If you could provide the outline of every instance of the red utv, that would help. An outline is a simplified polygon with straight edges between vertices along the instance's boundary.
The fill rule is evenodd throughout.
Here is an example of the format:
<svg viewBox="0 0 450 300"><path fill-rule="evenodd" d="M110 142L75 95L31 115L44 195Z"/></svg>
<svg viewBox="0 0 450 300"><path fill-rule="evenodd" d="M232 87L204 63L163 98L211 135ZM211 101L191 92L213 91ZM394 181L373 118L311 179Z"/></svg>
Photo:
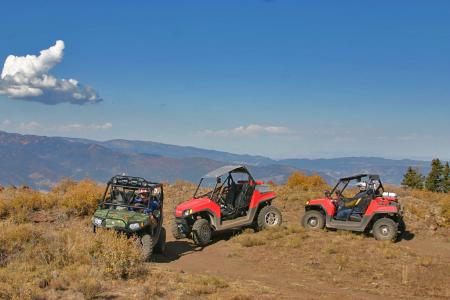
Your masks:
<svg viewBox="0 0 450 300"><path fill-rule="evenodd" d="M377 240L395 240L399 233L405 232L405 225L402 214L402 208L395 193L386 193L378 175L359 174L351 177L341 178L332 191L325 191L325 198L307 201L305 207L305 214L302 220L302 225L308 229L320 229L324 228L339 229L361 232L372 233ZM355 193L355 186L365 189L361 189Z"/></svg>
<svg viewBox="0 0 450 300"><path fill-rule="evenodd" d="M175 211L175 221L172 225L172 234L177 239L190 238L198 245L206 245L210 240L213 232L217 232L247 227L252 227L258 230L278 226L282 223L282 216L279 210L271 205L276 195L269 187L260 181L256 181L245 166L224 166L205 175L201 180L192 198L178 205Z"/></svg>

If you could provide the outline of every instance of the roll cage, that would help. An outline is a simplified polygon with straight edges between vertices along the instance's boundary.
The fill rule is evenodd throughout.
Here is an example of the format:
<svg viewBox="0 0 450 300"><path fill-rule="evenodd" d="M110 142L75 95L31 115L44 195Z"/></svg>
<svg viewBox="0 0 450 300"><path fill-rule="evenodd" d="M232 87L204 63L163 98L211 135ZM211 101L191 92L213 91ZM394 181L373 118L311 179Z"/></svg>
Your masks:
<svg viewBox="0 0 450 300"><path fill-rule="evenodd" d="M196 199L200 198L207 197L216 202L218 202L226 191L226 188L234 184L238 183L242 183L242 181L237 182L233 176L233 174L242 174L247 175L247 182L255 182L252 176L246 167L238 165L239 166L225 166L212 171L201 178L199 183L194 193L193 198ZM201 190L202 184L208 179L215 179L214 187L206 193ZM226 175L224 180L220 179Z"/></svg>
<svg viewBox="0 0 450 300"><path fill-rule="evenodd" d="M146 206L138 207L131 205L136 196L136 191L141 188L149 189L151 197L156 197L160 204L160 209L162 212L164 195L163 192L163 185L160 183L148 181L146 179L139 177L116 175L111 178L107 183L107 186L99 204L100 208L122 207L126 209L149 208L150 202L149 200ZM121 198L122 201L114 200Z"/></svg>
<svg viewBox="0 0 450 300"><path fill-rule="evenodd" d="M337 192L342 195L345 190L348 186L350 182L355 181L359 182L364 179L368 184L368 189L373 191L375 195L380 195L384 192L384 188L379 175L371 174L360 174L348 177L340 178L338 182L334 187L329 194L330 197Z"/></svg>

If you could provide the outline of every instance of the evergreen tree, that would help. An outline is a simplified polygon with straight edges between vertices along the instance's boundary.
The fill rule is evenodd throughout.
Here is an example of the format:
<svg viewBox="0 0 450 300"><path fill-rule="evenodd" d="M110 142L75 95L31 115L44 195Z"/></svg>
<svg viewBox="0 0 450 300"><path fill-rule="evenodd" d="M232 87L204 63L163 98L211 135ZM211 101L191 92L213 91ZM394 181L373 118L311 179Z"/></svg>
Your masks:
<svg viewBox="0 0 450 300"><path fill-rule="evenodd" d="M446 193L450 192L450 167L448 162L446 162L443 172L443 178L444 192Z"/></svg>
<svg viewBox="0 0 450 300"><path fill-rule="evenodd" d="M424 178L422 174L421 174L415 169L411 167L409 167L404 175L401 185L404 187L418 189L422 189L424 184Z"/></svg>
<svg viewBox="0 0 450 300"><path fill-rule="evenodd" d="M443 171L443 167L441 161L437 158L432 160L431 164L431 168L430 172L427 177L425 182L425 186L427 190L435 192L443 192L444 190L443 178L444 176Z"/></svg>

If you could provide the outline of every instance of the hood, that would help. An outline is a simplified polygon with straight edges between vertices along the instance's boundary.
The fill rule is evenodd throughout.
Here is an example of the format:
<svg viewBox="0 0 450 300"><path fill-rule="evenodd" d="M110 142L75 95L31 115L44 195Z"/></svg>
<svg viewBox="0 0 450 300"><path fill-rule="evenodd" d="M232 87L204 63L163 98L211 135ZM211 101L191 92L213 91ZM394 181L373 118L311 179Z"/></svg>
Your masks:
<svg viewBox="0 0 450 300"><path fill-rule="evenodd" d="M191 198L191 199L181 203L177 206L176 207L175 215L177 216L181 216L183 212L184 211L188 209L192 209L193 211L194 212L202 210L206 207L211 206L212 203L216 206L218 205L217 204L208 198Z"/></svg>
<svg viewBox="0 0 450 300"><path fill-rule="evenodd" d="M94 217L97 217L108 220L121 220L122 222L126 224L132 222L143 222L147 220L148 220L148 216L145 214L137 212L125 210L107 209L99 209L94 213Z"/></svg>

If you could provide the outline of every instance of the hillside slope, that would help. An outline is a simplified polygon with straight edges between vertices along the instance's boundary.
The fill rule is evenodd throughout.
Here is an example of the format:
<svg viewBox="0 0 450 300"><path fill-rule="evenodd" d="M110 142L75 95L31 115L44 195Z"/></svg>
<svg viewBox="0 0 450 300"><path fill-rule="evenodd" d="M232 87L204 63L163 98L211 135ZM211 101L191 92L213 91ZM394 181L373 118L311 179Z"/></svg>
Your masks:
<svg viewBox="0 0 450 300"><path fill-rule="evenodd" d="M124 173L145 177L157 181L174 181L178 179L197 181L201 176L214 169L227 163L200 157L184 158L176 158L157 155L134 153L123 153L100 145L96 143L81 142L76 140L57 137L50 137L14 134L0 132L0 185L19 185L24 184L39 188L46 188L65 177L71 177L75 179L79 179L88 177L101 182L105 181L114 175ZM272 180L276 182L283 182L296 169L285 165L252 166L251 169L255 176L264 180Z"/></svg>

